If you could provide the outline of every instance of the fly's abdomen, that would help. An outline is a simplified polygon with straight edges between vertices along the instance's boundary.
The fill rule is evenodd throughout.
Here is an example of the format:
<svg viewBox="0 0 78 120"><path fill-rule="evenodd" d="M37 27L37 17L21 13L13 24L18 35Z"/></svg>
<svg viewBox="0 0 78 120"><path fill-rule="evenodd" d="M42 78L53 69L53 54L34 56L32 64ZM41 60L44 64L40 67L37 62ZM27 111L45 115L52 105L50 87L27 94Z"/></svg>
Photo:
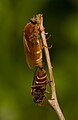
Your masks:
<svg viewBox="0 0 78 120"><path fill-rule="evenodd" d="M46 72L43 68L39 70L35 76L34 81L33 79L32 90L33 99L35 103L41 103L45 97L46 87L46 86L48 82L48 78L46 74Z"/></svg>

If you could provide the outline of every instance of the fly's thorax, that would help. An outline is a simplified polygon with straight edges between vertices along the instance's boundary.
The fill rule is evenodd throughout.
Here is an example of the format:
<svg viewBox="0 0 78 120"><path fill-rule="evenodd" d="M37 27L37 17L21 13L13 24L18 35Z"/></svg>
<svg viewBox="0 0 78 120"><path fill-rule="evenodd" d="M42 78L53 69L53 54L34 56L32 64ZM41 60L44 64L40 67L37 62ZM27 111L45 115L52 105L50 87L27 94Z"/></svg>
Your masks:
<svg viewBox="0 0 78 120"><path fill-rule="evenodd" d="M24 26L24 31L26 39L28 38L29 40L29 38L32 34L32 32L33 34L35 30L35 26L33 24L29 22L30 23L26 24L25 28Z"/></svg>

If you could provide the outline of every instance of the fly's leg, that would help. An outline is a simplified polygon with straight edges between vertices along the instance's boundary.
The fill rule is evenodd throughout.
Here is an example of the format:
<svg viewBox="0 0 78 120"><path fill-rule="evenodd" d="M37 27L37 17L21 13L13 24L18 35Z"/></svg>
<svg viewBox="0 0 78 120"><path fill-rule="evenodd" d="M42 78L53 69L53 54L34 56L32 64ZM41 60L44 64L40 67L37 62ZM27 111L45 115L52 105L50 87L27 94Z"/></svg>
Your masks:
<svg viewBox="0 0 78 120"><path fill-rule="evenodd" d="M46 96L44 96L44 98L41 102L41 103L36 104L40 107L49 106L49 104L45 104L44 102L48 102L48 100Z"/></svg>

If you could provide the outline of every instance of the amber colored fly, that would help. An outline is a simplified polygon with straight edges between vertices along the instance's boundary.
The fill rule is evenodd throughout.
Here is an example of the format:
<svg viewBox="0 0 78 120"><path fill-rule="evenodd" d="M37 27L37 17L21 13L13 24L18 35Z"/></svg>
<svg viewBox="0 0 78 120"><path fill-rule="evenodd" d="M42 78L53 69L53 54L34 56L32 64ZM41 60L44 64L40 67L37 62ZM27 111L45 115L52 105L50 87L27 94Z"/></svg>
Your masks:
<svg viewBox="0 0 78 120"><path fill-rule="evenodd" d="M32 18L31 20L30 18L30 22L25 25L23 35L23 39L25 52L26 58L27 63L30 69L36 66L40 67L40 69L43 65L42 64L42 41L40 35L39 27L40 19L40 15L42 14L38 14L37 16Z"/></svg>
<svg viewBox="0 0 78 120"><path fill-rule="evenodd" d="M46 97L45 95L46 93L46 86L48 83L48 78L46 74L46 70L45 72L44 68L41 68L37 69L36 73L35 73L32 85L31 89L32 88L31 92L33 97L33 101L38 104L39 104L43 103Z"/></svg>

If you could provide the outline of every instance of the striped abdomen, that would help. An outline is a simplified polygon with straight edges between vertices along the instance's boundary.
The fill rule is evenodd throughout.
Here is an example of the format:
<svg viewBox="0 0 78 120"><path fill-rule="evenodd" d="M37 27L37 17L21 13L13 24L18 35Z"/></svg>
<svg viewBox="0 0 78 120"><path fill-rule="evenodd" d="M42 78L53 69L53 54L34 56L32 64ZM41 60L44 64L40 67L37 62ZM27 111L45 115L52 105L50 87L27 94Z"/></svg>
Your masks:
<svg viewBox="0 0 78 120"><path fill-rule="evenodd" d="M48 78L46 74L46 72L43 68L39 70L35 76L33 82L32 87L32 91L33 99L35 103L41 103L45 97L46 90L46 86L48 82Z"/></svg>

